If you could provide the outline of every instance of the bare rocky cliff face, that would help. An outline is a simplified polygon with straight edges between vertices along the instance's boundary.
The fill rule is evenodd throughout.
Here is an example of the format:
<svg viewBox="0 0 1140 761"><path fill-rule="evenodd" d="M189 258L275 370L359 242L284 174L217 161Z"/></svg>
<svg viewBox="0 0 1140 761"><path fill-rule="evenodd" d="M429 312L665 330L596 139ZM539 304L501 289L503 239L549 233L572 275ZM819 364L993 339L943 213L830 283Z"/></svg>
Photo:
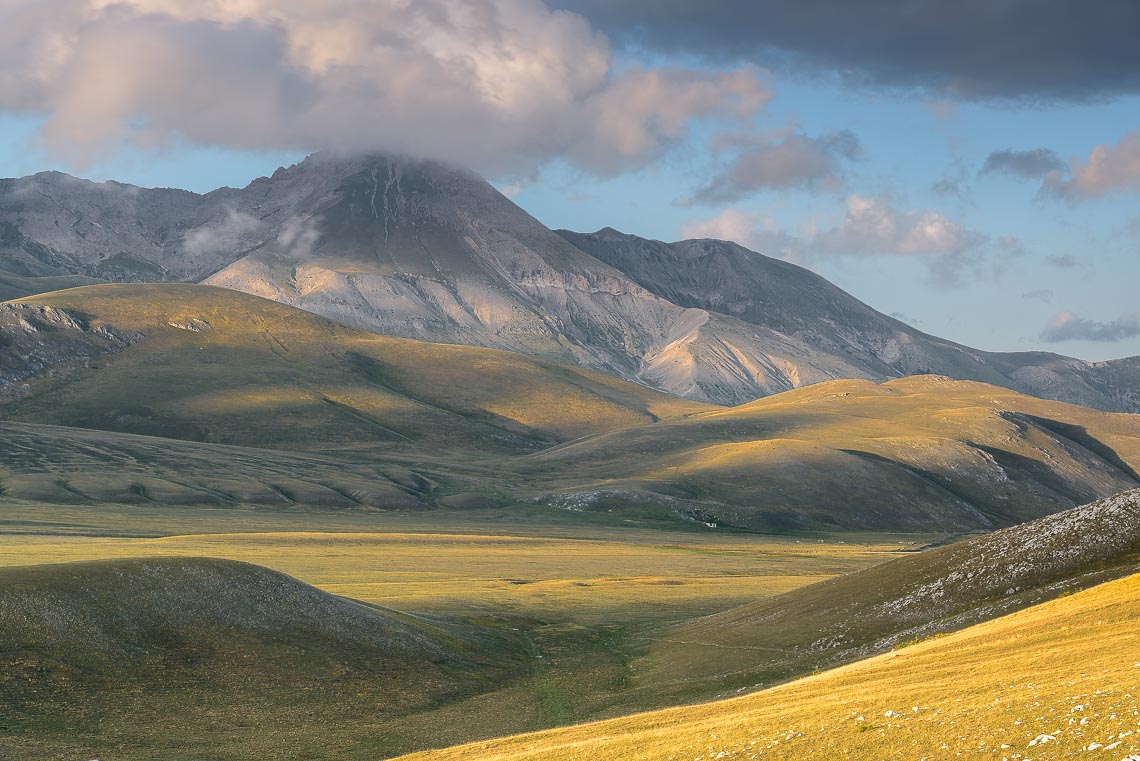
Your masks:
<svg viewBox="0 0 1140 761"><path fill-rule="evenodd" d="M648 240L606 228L595 233L557 232L577 247L625 273L648 290L680 306L722 313L792 338L823 353L844 358L871 377L879 379L919 374L933 374L990 383L1036 396L1112 411L1140 412L1140 357L1094 363L1045 352L992 353L974 349L930 335L878 312L806 269L753 252L735 243L717 240L689 240L673 243Z"/></svg>
<svg viewBox="0 0 1140 761"><path fill-rule="evenodd" d="M381 157L340 159L318 155L238 189L225 188L206 194L88 182L53 172L0 183L0 277L28 291L69 277L128 282L165 281L202 282L249 292L382 333L425 340L501 348L583 365L696 400L733 404L836 377L879 379L926 372L994 383L1045 396L1113 410L1140 410L1140 362L1094 365L1051 355L988 355L922 333L877 312L808 271L722 241L655 242L606 230L590 235L552 232L473 173L429 162Z"/></svg>
<svg viewBox="0 0 1140 761"><path fill-rule="evenodd" d="M45 371L59 372L88 363L104 355L121 351L142 339L139 335L105 326L91 327L82 317L57 308L17 303L0 304L0 392L19 391L19 382Z"/></svg>

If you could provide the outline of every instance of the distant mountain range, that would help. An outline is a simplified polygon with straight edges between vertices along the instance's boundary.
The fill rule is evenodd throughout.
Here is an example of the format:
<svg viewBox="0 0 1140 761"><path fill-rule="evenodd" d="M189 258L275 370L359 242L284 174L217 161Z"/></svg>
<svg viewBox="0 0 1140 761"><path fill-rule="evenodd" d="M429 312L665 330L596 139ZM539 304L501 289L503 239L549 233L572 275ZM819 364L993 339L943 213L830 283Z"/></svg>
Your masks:
<svg viewBox="0 0 1140 761"><path fill-rule="evenodd" d="M1093 363L1042 352L987 353L931 336L878 312L809 271L724 241L703 240L663 243L604 229L591 234L549 230L475 174L430 162L382 157L339 159L317 155L240 189L223 188L207 194L84 181L56 172L0 182L0 299L97 281L207 283L259 295L376 332L429 341L501 348L598 370L697 401L736 404L820 381L842 378L884 379L927 373L991 383L1033 395L1113 411L1140 412L1140 358Z"/></svg>

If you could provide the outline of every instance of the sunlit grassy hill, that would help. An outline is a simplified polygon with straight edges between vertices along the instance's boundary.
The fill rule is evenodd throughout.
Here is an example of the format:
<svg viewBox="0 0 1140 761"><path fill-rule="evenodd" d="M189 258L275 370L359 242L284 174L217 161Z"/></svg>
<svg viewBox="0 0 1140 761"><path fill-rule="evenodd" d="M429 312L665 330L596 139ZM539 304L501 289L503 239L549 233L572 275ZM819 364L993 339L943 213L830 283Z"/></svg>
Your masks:
<svg viewBox="0 0 1140 761"><path fill-rule="evenodd" d="M141 558L0 569L0 688L4 709L0 722L0 754L5 758L87 758L124 753L133 758L178 758L288 757L291 747L316 746L312 735L354 718L379 735L402 716L481 692L526 669L516 636L507 625L414 617L336 597L257 565L203 558ZM360 730L344 740L330 730L321 743L334 754L337 747L358 748L370 733Z"/></svg>
<svg viewBox="0 0 1140 761"><path fill-rule="evenodd" d="M856 380L826 382L728 409L693 403L588 371L508 352L379 336L247 294L201 285L93 285L0 304L0 337L9 347L0 357L0 375L10 378L0 399L0 417L10 421L86 428L274 450L306 450L346 459L346 470L377 477L395 508L449 498L460 507L532 503L562 509L774 532L845 530L957 532L1012 525L1140 485L1140 416L1107 413L1037 399L989 385L921 375L880 384ZM112 457L100 478L111 481L106 494L170 494L173 501L197 500L202 480L169 464L159 474ZM250 488L286 501L331 504L326 476L299 473L289 484L277 467ZM13 471L6 474L14 494L99 493L103 487L76 474L69 485ZM44 466L52 473L68 468L66 458ZM249 480L223 463L227 480ZM225 502L234 487L214 488ZM185 468L200 472L198 455Z"/></svg>
<svg viewBox="0 0 1140 761"><path fill-rule="evenodd" d="M29 387L1 411L9 419L271 448L306 449L412 444L478 451L523 451L588 434L689 414L711 408L581 369L496 350L424 343L372 334L260 298L206 285L96 285L30 297L14 303L57 308L77 317L88 331L107 326L141 340L89 363L69 363L67 355L27 381ZM40 346L49 345L60 328L42 325Z"/></svg>
<svg viewBox="0 0 1140 761"><path fill-rule="evenodd" d="M1140 575L1128 576L939 638L748 696L408 756L408 760L520 761L524 759L570 761L591 759L668 760L845 758L849 759L920 758L1037 759L1084 758L1128 759L1140 750L1140 706L1137 687L1140 670Z"/></svg>
<svg viewBox="0 0 1140 761"><path fill-rule="evenodd" d="M709 522L771 530L817 527L969 530L1008 526L1140 485L1140 416L1103 413L1067 404L1044 401L985 384L921 376L879 384L856 380L822 383L733 408L719 409L673 421L590 436L525 458L515 467L546 488L548 502L586 509L618 509L641 501L672 505Z"/></svg>
<svg viewBox="0 0 1140 761"><path fill-rule="evenodd" d="M879 565L704 618L699 618L659 633L648 657L636 664L632 686L661 705L733 693L886 651L899 645L952 631L1088 586L1140 571L1140 490L1134 490L1038 520L927 551L907 555Z"/></svg>

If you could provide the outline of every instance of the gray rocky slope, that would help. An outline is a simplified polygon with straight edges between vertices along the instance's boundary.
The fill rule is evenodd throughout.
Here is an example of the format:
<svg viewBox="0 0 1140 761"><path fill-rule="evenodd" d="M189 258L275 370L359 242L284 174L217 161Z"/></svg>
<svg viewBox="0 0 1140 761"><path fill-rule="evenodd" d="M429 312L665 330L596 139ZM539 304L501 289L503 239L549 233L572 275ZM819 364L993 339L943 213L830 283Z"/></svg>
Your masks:
<svg viewBox="0 0 1140 761"><path fill-rule="evenodd" d="M378 332L426 340L495 347L576 363L697 400L732 404L819 381L844 377L880 379L927 372L993 383L1036 395L1117 411L1140 411L1140 360L1089 363L1045 353L992 355L930 336L879 313L809 271L722 241L704 240L667 244L605 230L593 234L553 233L475 174L429 162L384 158L335 159L318 155L238 189L224 188L205 194L82 181L56 172L0 182L0 280L33 291L38 283L58 288L59 278L204 282L256 294Z"/></svg>

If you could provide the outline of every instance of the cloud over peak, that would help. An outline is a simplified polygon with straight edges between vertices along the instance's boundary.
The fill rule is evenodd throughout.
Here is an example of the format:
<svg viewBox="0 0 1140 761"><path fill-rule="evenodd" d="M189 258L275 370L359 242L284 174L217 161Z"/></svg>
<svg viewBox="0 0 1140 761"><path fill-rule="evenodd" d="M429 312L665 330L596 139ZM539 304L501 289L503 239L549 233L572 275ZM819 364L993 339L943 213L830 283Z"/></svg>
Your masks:
<svg viewBox="0 0 1140 761"><path fill-rule="evenodd" d="M152 147L173 140L241 148L366 151L428 155L488 172L526 172L550 158L562 157L590 171L606 174L647 163L684 137L693 121L705 118L748 119L772 97L759 70L747 64L730 71L621 67L616 64L607 39L578 14L551 10L539 0L417 0L414 4L397 0L212 0L190 3L177 0L45 0L23 4L0 0L0 109L45 117L41 139L56 155L82 162L127 141Z"/></svg>

